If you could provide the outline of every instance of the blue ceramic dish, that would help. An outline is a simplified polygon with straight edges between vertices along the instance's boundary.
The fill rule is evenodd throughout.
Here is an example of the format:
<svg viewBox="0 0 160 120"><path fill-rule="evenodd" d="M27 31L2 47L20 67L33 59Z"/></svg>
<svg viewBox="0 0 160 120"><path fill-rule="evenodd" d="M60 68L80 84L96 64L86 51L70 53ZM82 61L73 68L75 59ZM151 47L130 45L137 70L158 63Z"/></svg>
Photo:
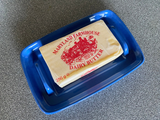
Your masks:
<svg viewBox="0 0 160 120"><path fill-rule="evenodd" d="M109 10L106 10L99 12L79 20L64 27L55 31L44 37L40 39L28 46L22 51L20 56L23 69L32 93L38 105L43 112L47 114L51 114L55 113L72 105L86 98L107 87L136 69L144 62L144 57L142 52L139 46L132 35L128 29L118 16L113 12ZM115 60L104 66L85 76L70 84L63 88L58 87L54 82L52 78L48 68L39 50L40 47L46 44L64 36L77 30L83 27L99 20L102 19L106 24L120 43L125 53Z"/></svg>

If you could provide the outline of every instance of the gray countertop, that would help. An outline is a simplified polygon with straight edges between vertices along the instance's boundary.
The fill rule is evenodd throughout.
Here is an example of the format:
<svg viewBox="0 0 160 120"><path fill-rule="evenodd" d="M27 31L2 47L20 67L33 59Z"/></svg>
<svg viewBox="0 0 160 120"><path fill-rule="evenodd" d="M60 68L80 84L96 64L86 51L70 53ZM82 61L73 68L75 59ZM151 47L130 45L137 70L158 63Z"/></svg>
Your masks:
<svg viewBox="0 0 160 120"><path fill-rule="evenodd" d="M160 46L160 0L0 0L0 120L48 120L52 119L57 120L160 120ZM22 69L20 61L20 52L27 46L38 39L66 25L91 14L105 9L109 9L113 11L122 19L133 35L144 53L145 61L142 66L127 76L111 86L79 103L58 113L51 115L46 115L41 112L34 99L30 90Z"/></svg>

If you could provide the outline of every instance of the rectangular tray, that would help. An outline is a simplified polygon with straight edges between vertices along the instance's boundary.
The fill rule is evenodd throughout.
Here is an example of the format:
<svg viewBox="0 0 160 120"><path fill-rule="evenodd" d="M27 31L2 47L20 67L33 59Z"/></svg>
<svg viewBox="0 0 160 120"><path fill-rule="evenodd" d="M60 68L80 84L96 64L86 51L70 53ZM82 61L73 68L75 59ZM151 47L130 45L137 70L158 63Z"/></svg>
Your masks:
<svg viewBox="0 0 160 120"><path fill-rule="evenodd" d="M128 29L118 16L113 12L109 10L105 10L100 12L99 12L79 20L64 27L59 29L40 39L28 46L22 51L20 56L23 69L30 88L33 95L38 105L43 112L47 114L52 114L57 112L78 102L89 96L94 94L99 91L107 87L128 74L140 66L144 61L144 57L142 52L139 46L132 35ZM100 19L104 21L111 31L120 43L125 53L115 60L104 66L85 76L70 84L63 88L58 87L54 82L52 78L49 70L39 50L40 47L46 44L73 32Z"/></svg>

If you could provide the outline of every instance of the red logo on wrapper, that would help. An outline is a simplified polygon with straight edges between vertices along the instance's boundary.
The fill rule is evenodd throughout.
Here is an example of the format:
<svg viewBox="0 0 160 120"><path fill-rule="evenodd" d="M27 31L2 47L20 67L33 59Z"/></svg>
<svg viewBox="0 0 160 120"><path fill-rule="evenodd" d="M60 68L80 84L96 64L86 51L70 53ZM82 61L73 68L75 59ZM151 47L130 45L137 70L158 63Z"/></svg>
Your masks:
<svg viewBox="0 0 160 120"><path fill-rule="evenodd" d="M68 65L70 70L75 70L81 68L85 66L93 63L102 55L103 51L102 49L98 49L98 42L96 38L97 35L98 37L100 33L96 31L83 31L76 33L65 38L56 48L53 52L55 54L57 54L60 49L63 49L63 51L61 55L61 59ZM69 74L68 74L64 76L60 76L60 77L56 79L57 81L58 82L66 78ZM81 77L93 71L98 68L95 68L91 70L82 75Z"/></svg>

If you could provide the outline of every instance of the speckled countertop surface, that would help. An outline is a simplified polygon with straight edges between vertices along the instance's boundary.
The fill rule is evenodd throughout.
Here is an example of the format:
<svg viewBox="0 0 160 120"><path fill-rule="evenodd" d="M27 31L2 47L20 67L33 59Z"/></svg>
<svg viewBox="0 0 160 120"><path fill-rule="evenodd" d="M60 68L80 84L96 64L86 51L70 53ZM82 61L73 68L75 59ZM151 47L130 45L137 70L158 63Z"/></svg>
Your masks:
<svg viewBox="0 0 160 120"><path fill-rule="evenodd" d="M22 0L0 0L0 120L160 120L160 47L160 0L86 0ZM105 9L109 9L113 11L123 20L137 41L143 52L146 60L142 66L127 76L111 86L91 97L71 107L53 115L44 115L38 107L32 95L23 72L19 58L21 50L22 50L31 43L55 30L84 17L94 13Z"/></svg>

